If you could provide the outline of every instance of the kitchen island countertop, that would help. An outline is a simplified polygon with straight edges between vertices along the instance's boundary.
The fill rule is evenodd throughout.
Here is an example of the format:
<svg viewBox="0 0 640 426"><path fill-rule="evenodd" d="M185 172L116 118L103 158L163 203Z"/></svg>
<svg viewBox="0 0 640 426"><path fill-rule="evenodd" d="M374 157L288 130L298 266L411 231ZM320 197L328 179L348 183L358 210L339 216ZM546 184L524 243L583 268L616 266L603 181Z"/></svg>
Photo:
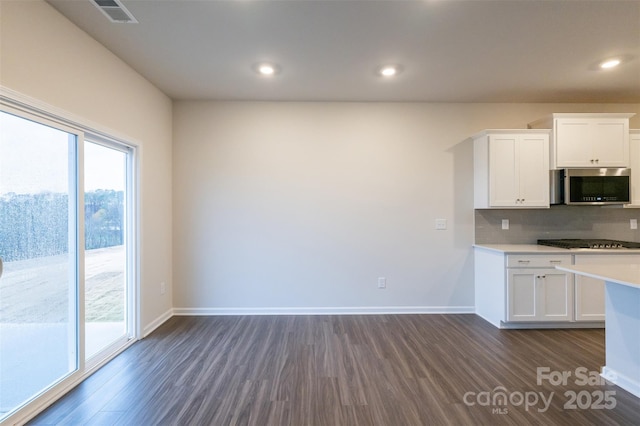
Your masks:
<svg viewBox="0 0 640 426"><path fill-rule="evenodd" d="M556 266L557 269L590 277L601 280L631 287L640 288L640 264L620 264L612 265L594 264L592 265L582 265Z"/></svg>

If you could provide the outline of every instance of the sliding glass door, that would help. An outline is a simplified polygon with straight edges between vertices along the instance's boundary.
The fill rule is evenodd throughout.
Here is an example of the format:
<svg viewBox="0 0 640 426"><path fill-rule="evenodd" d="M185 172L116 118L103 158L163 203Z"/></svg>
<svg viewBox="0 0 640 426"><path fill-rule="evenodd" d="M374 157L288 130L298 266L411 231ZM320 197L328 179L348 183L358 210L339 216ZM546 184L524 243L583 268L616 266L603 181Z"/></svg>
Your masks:
<svg viewBox="0 0 640 426"><path fill-rule="evenodd" d="M127 248L127 241L129 193L127 187L130 153L127 148L113 145L106 145L87 140L84 151L85 191L84 195L85 245L85 358L90 359L115 343L130 336L127 318L129 310L128 274L129 254Z"/></svg>
<svg viewBox="0 0 640 426"><path fill-rule="evenodd" d="M78 382L86 373L122 348L134 337L135 293L134 189L133 178L134 152L133 148L87 130L81 130L27 111L4 107L0 112L0 256L3 266L0 276L0 421L18 418L48 398L54 397L69 384Z"/></svg>
<svg viewBox="0 0 640 426"><path fill-rule="evenodd" d="M77 158L82 135L60 127L52 127L0 111L0 226L0 256L3 260L3 273L0 279L0 419L78 369L79 358L78 319L79 259L81 255L78 210Z"/></svg>

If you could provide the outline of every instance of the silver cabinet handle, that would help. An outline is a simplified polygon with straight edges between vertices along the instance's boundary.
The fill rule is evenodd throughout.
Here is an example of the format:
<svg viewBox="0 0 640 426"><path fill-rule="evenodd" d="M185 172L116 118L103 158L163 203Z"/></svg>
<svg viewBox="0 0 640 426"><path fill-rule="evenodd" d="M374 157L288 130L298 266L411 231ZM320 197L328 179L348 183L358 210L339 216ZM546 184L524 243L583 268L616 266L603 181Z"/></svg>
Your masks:
<svg viewBox="0 0 640 426"><path fill-rule="evenodd" d="M527 264L531 262L528 260L518 260L518 264L519 263Z"/></svg>
<svg viewBox="0 0 640 426"><path fill-rule="evenodd" d="M0 277L2 276L3 270L3 262L1 256L0 258Z"/></svg>
<svg viewBox="0 0 640 426"><path fill-rule="evenodd" d="M552 264L560 264L563 262L560 260L550 260L549 262Z"/></svg>

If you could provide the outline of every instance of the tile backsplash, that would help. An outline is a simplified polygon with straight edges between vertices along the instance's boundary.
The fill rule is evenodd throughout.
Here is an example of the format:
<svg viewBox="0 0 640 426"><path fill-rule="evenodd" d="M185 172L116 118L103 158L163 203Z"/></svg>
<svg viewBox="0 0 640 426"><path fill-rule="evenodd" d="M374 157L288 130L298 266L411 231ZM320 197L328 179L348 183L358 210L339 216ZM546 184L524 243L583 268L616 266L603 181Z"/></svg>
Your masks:
<svg viewBox="0 0 640 426"><path fill-rule="evenodd" d="M640 219L640 209L615 207L583 206L570 206L560 205L545 209L497 209L475 210L475 243L480 244L535 244L538 239L577 238L600 238L640 242L640 230L630 230L630 219ZM502 230L502 219L509 219L509 230Z"/></svg>

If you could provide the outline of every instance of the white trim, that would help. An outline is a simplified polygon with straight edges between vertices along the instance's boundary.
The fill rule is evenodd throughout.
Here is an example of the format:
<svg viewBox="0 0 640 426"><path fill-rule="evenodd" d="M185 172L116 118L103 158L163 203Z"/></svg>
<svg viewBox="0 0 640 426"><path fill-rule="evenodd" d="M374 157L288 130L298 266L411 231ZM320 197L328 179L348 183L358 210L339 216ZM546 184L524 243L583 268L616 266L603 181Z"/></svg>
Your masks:
<svg viewBox="0 0 640 426"><path fill-rule="evenodd" d="M621 374L615 370L604 366L602 368L601 375L606 381L610 382L634 395L635 396L640 398L640 381Z"/></svg>
<svg viewBox="0 0 640 426"><path fill-rule="evenodd" d="M145 338L173 316L217 316L240 315L244 316L253 315L369 315L392 314L474 314L474 306L442 307L425 307L417 306L415 307L285 307L275 308L265 307L243 308L176 308L170 309L158 317L143 329L142 338Z"/></svg>
<svg viewBox="0 0 640 426"><path fill-rule="evenodd" d="M601 321L559 322L504 322L500 321L499 329L605 329L605 323Z"/></svg>
<svg viewBox="0 0 640 426"><path fill-rule="evenodd" d="M164 313L150 323L143 329L142 338L145 338L168 320L175 315L174 310L170 309Z"/></svg>
<svg viewBox="0 0 640 426"><path fill-rule="evenodd" d="M85 360L86 339L85 330L86 321L85 323L86 307L85 300L86 296L85 257L85 209L84 196L85 192L84 185L84 145L85 141L84 132L76 136L73 152L74 159L73 163L74 181L69 190L69 212L74 211L75 240L75 246L76 250L75 255L76 282L74 283L76 307L76 322L75 326L77 335L74 344L78 344L76 353L77 359L77 367L80 372L86 371ZM71 197L71 193L75 193L72 201Z"/></svg>
<svg viewBox="0 0 640 426"><path fill-rule="evenodd" d="M246 308L242 307L230 308L173 308L173 314L177 316L203 316L226 315L363 315L386 314L474 314L475 310L473 306L437 306L433 307L423 306L381 306L379 307L279 307L275 308L265 307L256 307Z"/></svg>

